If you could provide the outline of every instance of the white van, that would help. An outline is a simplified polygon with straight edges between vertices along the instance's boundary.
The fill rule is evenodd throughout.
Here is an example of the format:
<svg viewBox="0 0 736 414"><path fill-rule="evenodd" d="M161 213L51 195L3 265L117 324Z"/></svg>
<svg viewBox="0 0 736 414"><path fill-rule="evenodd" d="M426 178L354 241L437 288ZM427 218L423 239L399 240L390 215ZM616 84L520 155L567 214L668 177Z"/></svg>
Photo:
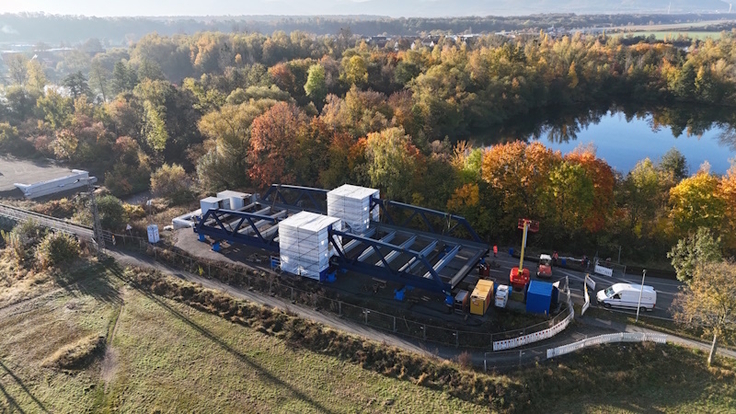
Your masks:
<svg viewBox="0 0 736 414"><path fill-rule="evenodd" d="M639 302L639 297L641 292L641 299L640 306L641 310L652 311L656 305L657 293L653 287L644 285L642 290L642 285L623 283L616 283L610 287L598 292L596 297L598 302L607 308L614 307L632 309L636 309Z"/></svg>

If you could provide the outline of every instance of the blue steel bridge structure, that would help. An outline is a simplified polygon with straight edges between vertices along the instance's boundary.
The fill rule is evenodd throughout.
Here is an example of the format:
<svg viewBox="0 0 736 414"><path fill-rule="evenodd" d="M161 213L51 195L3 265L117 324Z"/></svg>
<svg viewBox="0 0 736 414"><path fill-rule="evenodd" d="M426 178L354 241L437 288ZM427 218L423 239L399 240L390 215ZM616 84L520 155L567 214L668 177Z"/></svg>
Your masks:
<svg viewBox="0 0 736 414"><path fill-rule="evenodd" d="M402 299L405 289L416 288L444 295L449 304L452 300L452 291L476 266L488 252L488 244L483 242L465 218L456 215L399 202L371 197L369 210L380 209L381 222L372 221L367 232L360 234L328 228L328 236L336 253L330 264L340 270L357 272L379 279L398 283L403 287L397 290L397 299ZM193 230L203 242L207 236L215 242L215 250L219 249L220 242L250 246L274 253L279 253L278 223L289 216L304 211L327 215L327 189L274 184L261 196L255 193L247 205L237 210L210 209L197 220Z"/></svg>

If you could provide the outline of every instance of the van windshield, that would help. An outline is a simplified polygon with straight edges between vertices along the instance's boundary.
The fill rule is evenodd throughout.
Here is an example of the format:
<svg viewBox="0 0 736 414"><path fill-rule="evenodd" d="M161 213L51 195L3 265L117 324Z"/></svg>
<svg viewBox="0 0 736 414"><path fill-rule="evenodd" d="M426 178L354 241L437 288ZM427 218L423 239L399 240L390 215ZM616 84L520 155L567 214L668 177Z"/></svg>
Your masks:
<svg viewBox="0 0 736 414"><path fill-rule="evenodd" d="M610 297L614 295L614 291L612 287L608 287L610 288L605 289L604 293L606 297Z"/></svg>

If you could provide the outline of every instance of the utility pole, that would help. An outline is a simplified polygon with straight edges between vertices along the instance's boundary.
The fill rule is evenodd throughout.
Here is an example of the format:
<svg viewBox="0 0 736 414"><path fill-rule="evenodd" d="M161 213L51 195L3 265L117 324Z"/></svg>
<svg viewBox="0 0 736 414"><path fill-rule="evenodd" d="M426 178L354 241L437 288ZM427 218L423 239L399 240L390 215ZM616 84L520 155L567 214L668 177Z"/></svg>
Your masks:
<svg viewBox="0 0 736 414"><path fill-rule="evenodd" d="M643 272L642 280L641 285L637 308L636 321L634 322L638 322L640 310L641 299L643 291L645 278L646 273L646 269L644 269Z"/></svg>
<svg viewBox="0 0 736 414"><path fill-rule="evenodd" d="M93 219L93 223L94 237L96 242L97 252L98 259L102 259L104 252L104 238L100 222L98 210L94 191L95 191L94 187L89 177L87 181L88 187L88 192L90 199L90 207Z"/></svg>

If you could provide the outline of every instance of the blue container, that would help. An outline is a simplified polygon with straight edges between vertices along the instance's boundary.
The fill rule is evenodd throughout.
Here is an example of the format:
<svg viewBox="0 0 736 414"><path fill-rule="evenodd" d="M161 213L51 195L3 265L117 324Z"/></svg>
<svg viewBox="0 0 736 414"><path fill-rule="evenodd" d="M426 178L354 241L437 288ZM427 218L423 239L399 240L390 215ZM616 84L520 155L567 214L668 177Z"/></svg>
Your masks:
<svg viewBox="0 0 736 414"><path fill-rule="evenodd" d="M532 280L529 285L526 295L526 311L530 313L544 314L548 315L550 311L550 306L552 302L553 293L555 289L551 283L536 280Z"/></svg>

